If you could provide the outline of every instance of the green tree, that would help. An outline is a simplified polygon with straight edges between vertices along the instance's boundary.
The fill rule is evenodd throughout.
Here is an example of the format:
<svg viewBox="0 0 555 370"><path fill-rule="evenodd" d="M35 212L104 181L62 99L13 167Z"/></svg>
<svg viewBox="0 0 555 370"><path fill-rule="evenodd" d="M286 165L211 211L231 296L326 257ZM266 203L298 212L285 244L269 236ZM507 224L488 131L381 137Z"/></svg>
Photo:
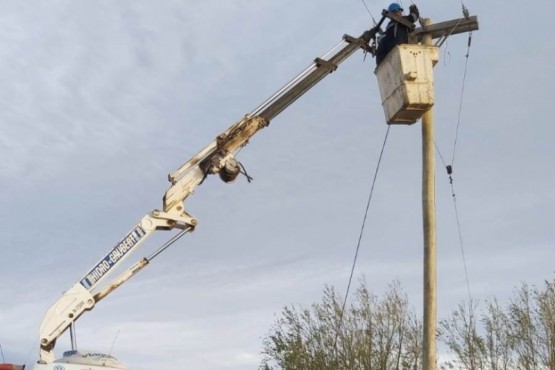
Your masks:
<svg viewBox="0 0 555 370"><path fill-rule="evenodd" d="M370 293L363 281L355 294L353 302L342 312L342 299L331 286L325 288L322 302L314 304L308 309L293 306L284 308L281 316L276 322L263 342L263 359L260 369L267 370L285 369L290 370L362 370L421 369L421 340L422 324L409 309L407 297L402 292L398 283L393 283L383 300Z"/></svg>
<svg viewBox="0 0 555 370"><path fill-rule="evenodd" d="M472 370L476 370L483 369L486 358L485 354L486 348L484 339L478 336L475 315L475 307L471 304L468 308L463 304L459 304L458 309L452 313L452 317L440 321L439 325L438 334L439 338L443 341L455 356L454 360L448 361L442 366L445 368L458 368Z"/></svg>
<svg viewBox="0 0 555 370"><path fill-rule="evenodd" d="M422 370L422 323L409 308L407 297L402 292L399 283L392 284L382 299L368 291L366 284L362 282L355 294L352 303L342 312L342 299L332 287L326 287L322 301L306 309L297 306L285 307L280 318L276 321L263 343L263 359L260 370L388 370L397 369ZM531 287L524 283L515 291L515 295L506 306L501 306L495 297L487 300L483 311L478 316L476 304L460 304L447 319L439 320L438 339L447 347L449 359L438 364L441 369L473 370L555 370L555 281L546 281L542 287Z"/></svg>
<svg viewBox="0 0 555 370"><path fill-rule="evenodd" d="M518 369L527 370L544 369L555 370L555 281L546 281L542 289L537 287L530 287L526 284L522 284L515 297L509 304L508 313L510 320L510 336L515 345L516 359Z"/></svg>
<svg viewBox="0 0 555 370"><path fill-rule="evenodd" d="M491 370L508 370L515 369L516 366L513 358L514 344L509 330L510 326L510 320L508 316L499 305L498 301L495 298L487 302L486 312L482 317L481 321L484 327L485 347L487 361Z"/></svg>
<svg viewBox="0 0 555 370"><path fill-rule="evenodd" d="M449 318L440 321L439 332L439 339L446 344L453 359L442 364L444 369L484 370L555 370L555 282L546 281L543 287L531 287L524 283L516 290L515 295L504 309L495 298L488 301L479 321L476 320L475 307L468 309L462 304L457 308ZM482 326L478 327L479 322Z"/></svg>

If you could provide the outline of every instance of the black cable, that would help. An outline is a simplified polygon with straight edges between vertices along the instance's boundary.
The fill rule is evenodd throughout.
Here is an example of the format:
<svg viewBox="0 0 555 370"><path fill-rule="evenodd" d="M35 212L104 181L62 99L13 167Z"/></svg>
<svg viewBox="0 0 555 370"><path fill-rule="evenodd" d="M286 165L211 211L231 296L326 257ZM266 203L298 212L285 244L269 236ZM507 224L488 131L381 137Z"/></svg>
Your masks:
<svg viewBox="0 0 555 370"><path fill-rule="evenodd" d="M456 201L456 196L454 188L452 173L453 173L453 169L451 165L447 165L436 143L434 142L437 152L441 160L447 171L451 188L452 195L454 207L459 239L459 244L462 256L466 282L468 295L470 304L472 304L472 296L471 294L469 280L465 254L464 250L464 246L460 221L458 209Z"/></svg>
<svg viewBox="0 0 555 370"><path fill-rule="evenodd" d="M453 182L451 175L449 175L454 207L456 219L458 232L459 242L463 263L465 273L465 277L467 286L467 291L469 300L469 304L472 305L472 296L471 294L469 280L467 267L465 254L462 234L458 209L456 199Z"/></svg>
<svg viewBox="0 0 555 370"><path fill-rule="evenodd" d="M459 215L454 188L452 176L452 167L454 163L458 138L459 128L461 120L461 116L465 84L472 37L472 31L470 31L468 41L464 73L459 105L458 119L457 124L453 149L451 164L450 166L446 166L449 176L457 225L458 231L459 241L465 274L469 304L469 313L470 327L474 330L473 302L471 293L465 256L461 229ZM464 3L463 0L461 0L462 11L465 18L468 19L469 16L469 12ZM471 356L473 353L473 342L471 338L469 338Z"/></svg>
<svg viewBox="0 0 555 370"><path fill-rule="evenodd" d="M458 232L460 250L462 256L468 295L471 306L472 304L472 296L470 291L470 287L467 267L462 234L459 215L453 181L452 173L456 154L456 150L458 141L458 137L461 120L464 94L470 51L472 36L472 32L469 32L469 38L468 40L466 58L461 91L459 103L459 107L457 123L452 156L451 163L449 166L445 161L436 143L434 142L437 152L447 171L449 178L453 200ZM464 4L461 0L463 10L463 14L467 19L468 15L468 11Z"/></svg>
<svg viewBox="0 0 555 370"><path fill-rule="evenodd" d="M470 53L471 42L472 36L472 32L469 32L469 37L468 41L466 58L463 79L462 87L460 97L458 117L458 121L457 123L454 143L453 150L451 165L453 165L455 160L456 148L458 140L459 127L460 127L462 109L465 86L465 84L467 73L468 62Z"/></svg>
<svg viewBox="0 0 555 370"><path fill-rule="evenodd" d="M242 174L245 176L249 184L253 179L250 175L249 176L245 168L241 162L237 161L241 169L240 172Z"/></svg>
<svg viewBox="0 0 555 370"><path fill-rule="evenodd" d="M36 351L36 348L39 342L39 338L37 337L29 350L24 362L25 365L30 362L30 359Z"/></svg>
<svg viewBox="0 0 555 370"><path fill-rule="evenodd" d="M361 0L371 17L374 23L375 26L377 23L370 10L364 0Z"/></svg>
<svg viewBox="0 0 555 370"><path fill-rule="evenodd" d="M334 341L334 351L336 351L337 341L338 335L341 328L343 322L344 312L352 281L357 260L360 249L361 242L363 235L367 217L375 185L381 162L389 133L391 125L388 125L384 140L378 160L369 195L365 211L358 240L355 254L352 265L349 279L344 299L340 313L339 323L338 324Z"/></svg>
<svg viewBox="0 0 555 370"><path fill-rule="evenodd" d="M436 142L434 140L434 144L436 148L436 150L445 168L446 166L447 168L447 165Z"/></svg>

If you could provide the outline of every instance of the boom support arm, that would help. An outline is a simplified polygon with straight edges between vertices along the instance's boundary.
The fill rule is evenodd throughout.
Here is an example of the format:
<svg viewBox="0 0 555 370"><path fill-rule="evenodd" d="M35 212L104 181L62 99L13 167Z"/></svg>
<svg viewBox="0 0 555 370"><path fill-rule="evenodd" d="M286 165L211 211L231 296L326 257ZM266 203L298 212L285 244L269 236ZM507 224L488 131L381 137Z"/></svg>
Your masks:
<svg viewBox="0 0 555 370"><path fill-rule="evenodd" d="M46 363L54 361L54 348L56 341L83 313L92 309L96 303L144 268L153 257L141 259L123 273L104 289L95 293L95 288L119 265L134 252L155 230L165 230L180 229L182 234L194 230L198 221L184 210L184 202L206 178L209 174L218 174L223 181L231 182L238 176L240 167L234 156L257 132L268 125L270 121L326 76L337 69L338 65L360 48L366 51L371 51L367 40L344 35L343 41L321 58L316 58L311 65L256 109L234 124L189 160L168 176L171 186L166 192L163 199L163 211L155 210L148 214L77 283L65 293L48 311L40 327L40 351L39 362ZM324 59L341 46L344 46L329 58Z"/></svg>

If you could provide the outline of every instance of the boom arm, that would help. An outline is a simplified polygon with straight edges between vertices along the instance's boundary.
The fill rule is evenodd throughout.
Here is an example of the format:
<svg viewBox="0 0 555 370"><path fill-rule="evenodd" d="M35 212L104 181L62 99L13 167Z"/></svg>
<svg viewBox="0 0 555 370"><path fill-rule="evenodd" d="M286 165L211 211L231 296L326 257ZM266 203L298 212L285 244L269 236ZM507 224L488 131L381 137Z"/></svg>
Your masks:
<svg viewBox="0 0 555 370"><path fill-rule="evenodd" d="M161 250L149 258L142 258L99 292L94 292L95 288L119 265L134 252L155 230L170 230L176 228L181 230L178 236L193 230L198 222L184 210L184 202L204 180L208 175L218 173L223 181L232 182L240 172L240 167L234 156L238 150L247 144L250 138L260 130L268 125L270 121L331 72L335 71L339 64L360 48L369 51L368 40L362 37L355 38L345 34L342 41L322 58L316 58L311 65L251 113L246 115L175 171L169 175L169 180L172 184L165 194L163 200L163 211L155 210L143 217L137 225L71 288L49 309L40 327L40 351L39 362L46 363L54 361L54 348L56 340L85 312L91 310L95 304L145 267ZM340 47L344 46L328 59L324 59ZM175 241L175 237L161 249Z"/></svg>

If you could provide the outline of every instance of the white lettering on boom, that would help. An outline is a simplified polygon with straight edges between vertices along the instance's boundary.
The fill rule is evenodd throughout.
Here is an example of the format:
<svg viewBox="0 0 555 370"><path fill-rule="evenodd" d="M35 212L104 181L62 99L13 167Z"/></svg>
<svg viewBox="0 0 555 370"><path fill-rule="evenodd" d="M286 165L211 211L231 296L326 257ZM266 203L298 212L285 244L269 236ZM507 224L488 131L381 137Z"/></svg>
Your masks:
<svg viewBox="0 0 555 370"><path fill-rule="evenodd" d="M106 255L81 281L81 284L88 289L96 283L115 265L139 242L146 233L140 226L138 226L133 230Z"/></svg>

